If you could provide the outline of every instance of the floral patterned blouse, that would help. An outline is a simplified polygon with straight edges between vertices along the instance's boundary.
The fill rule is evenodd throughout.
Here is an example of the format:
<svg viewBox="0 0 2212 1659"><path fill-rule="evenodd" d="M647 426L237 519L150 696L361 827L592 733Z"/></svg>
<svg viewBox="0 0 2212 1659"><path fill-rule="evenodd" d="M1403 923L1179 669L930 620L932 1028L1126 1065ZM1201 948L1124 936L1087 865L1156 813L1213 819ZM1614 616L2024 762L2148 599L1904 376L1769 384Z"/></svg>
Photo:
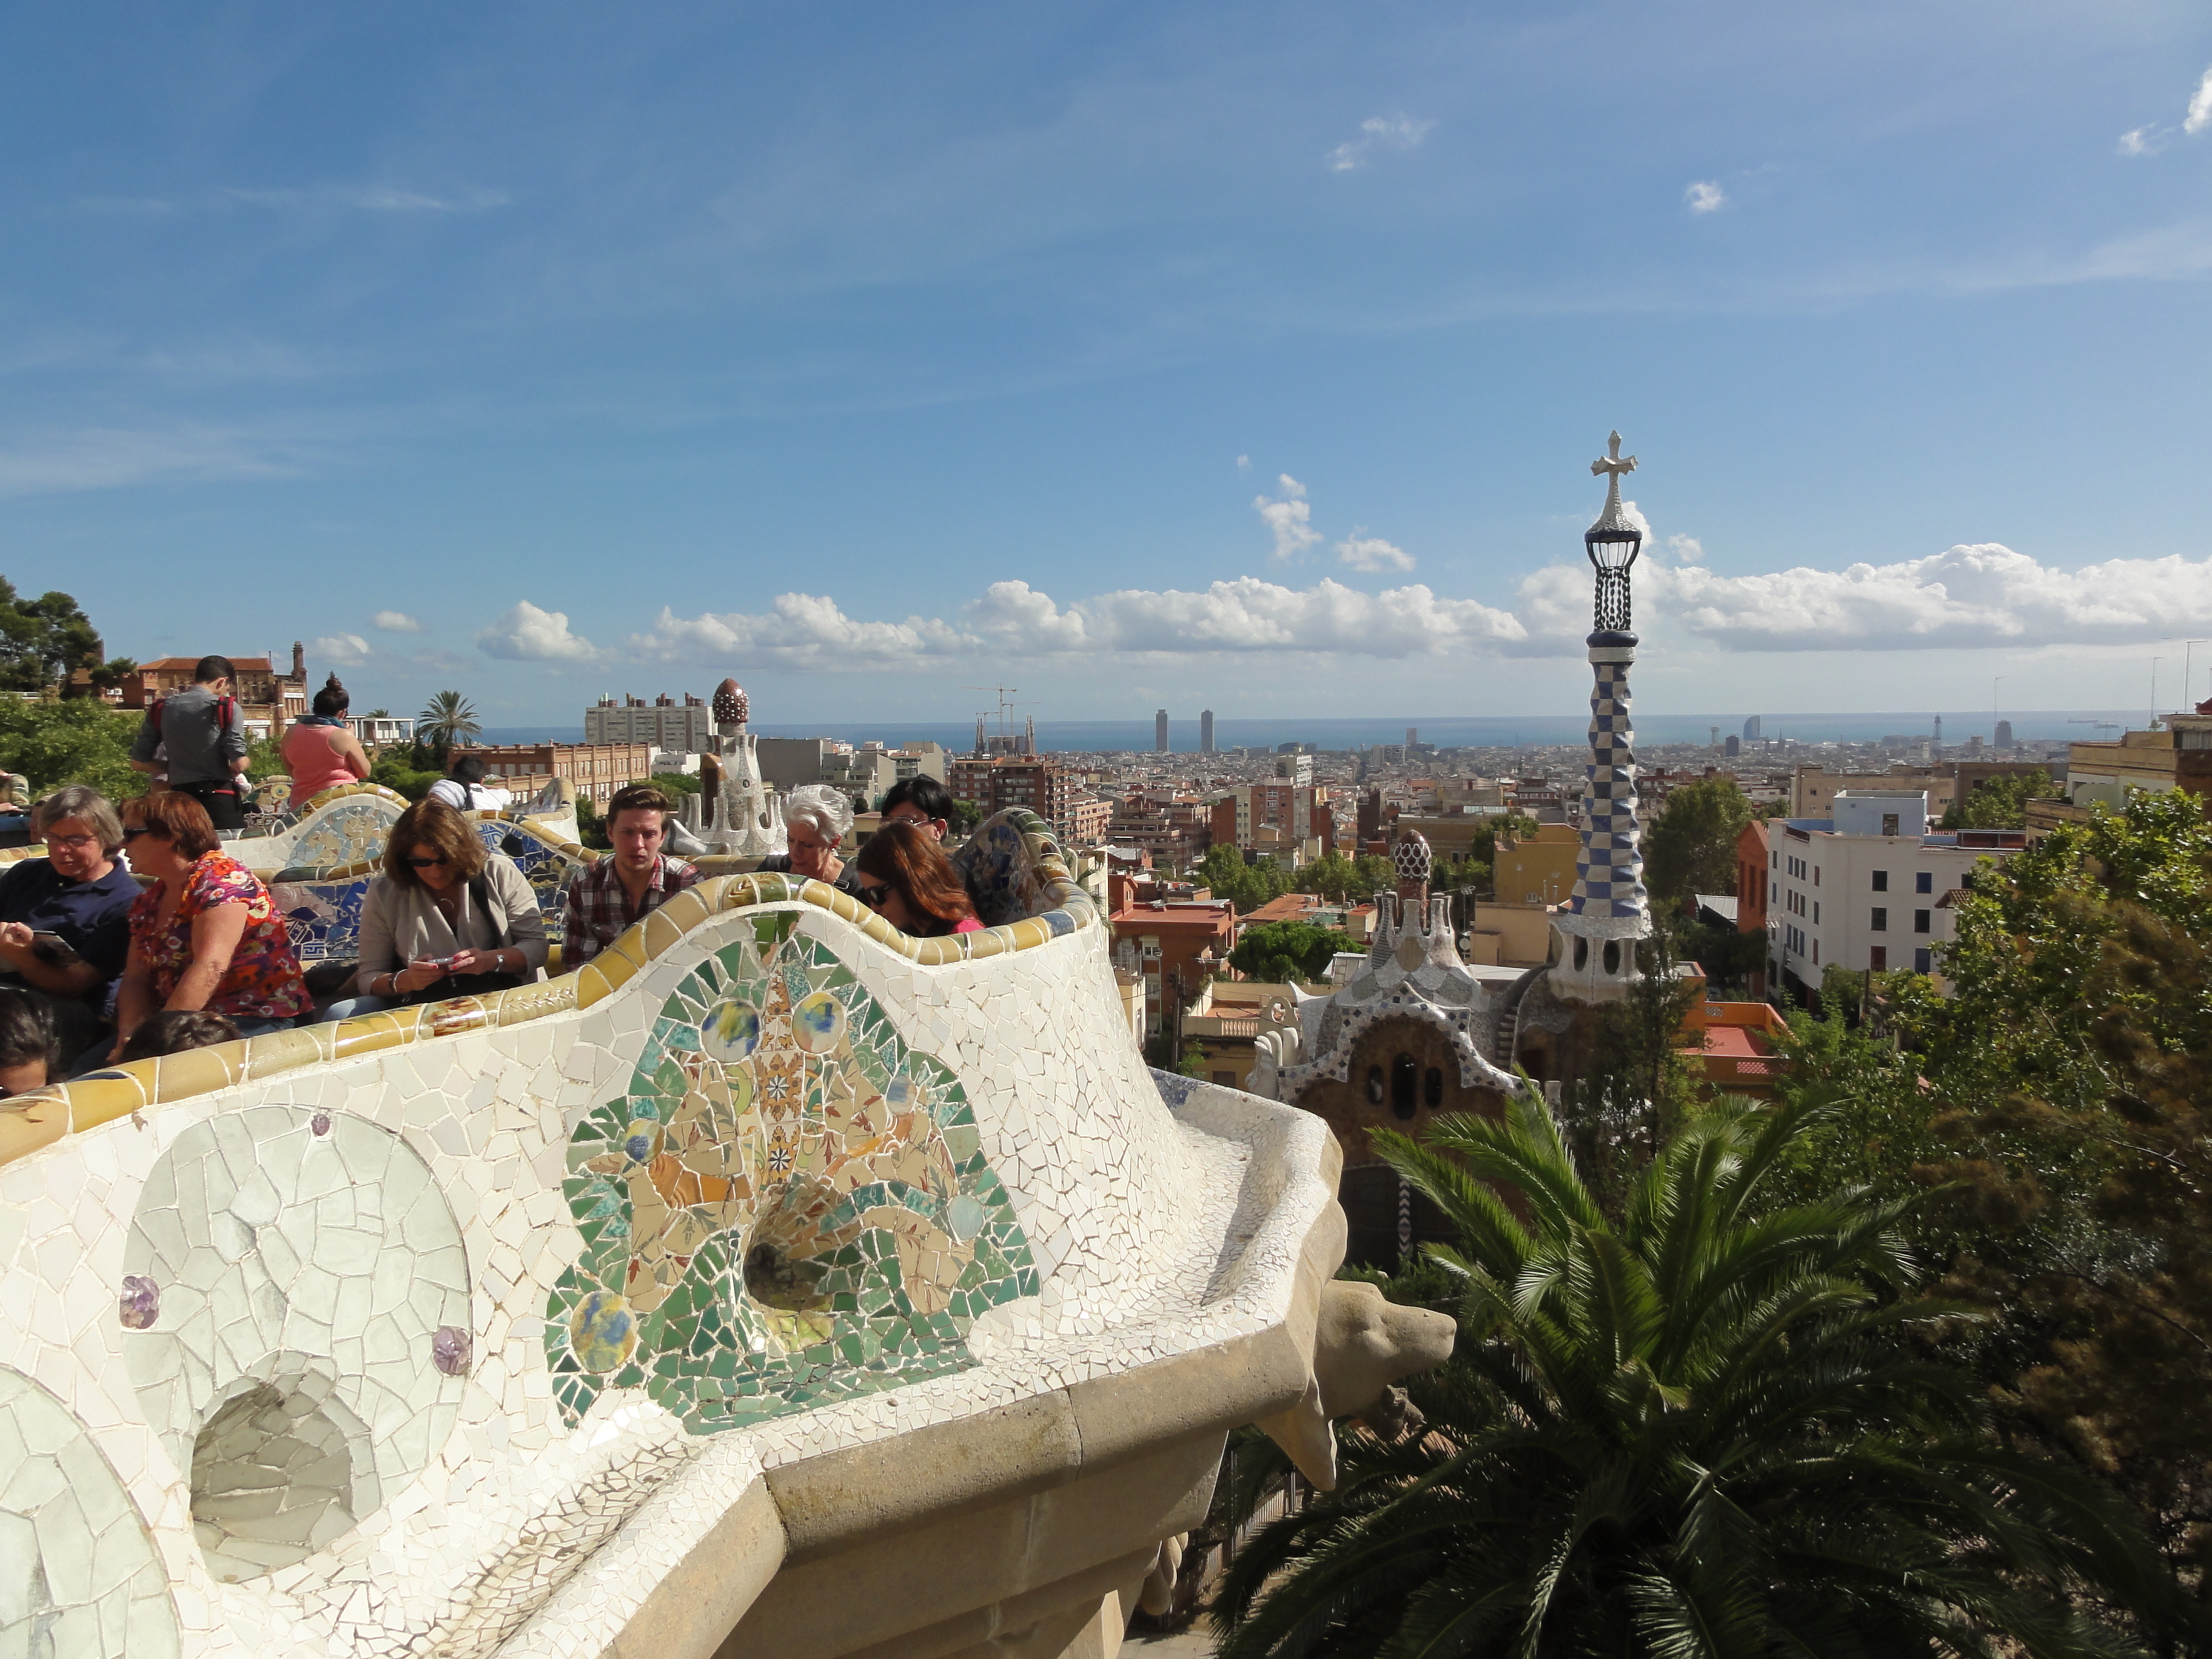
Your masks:
<svg viewBox="0 0 2212 1659"><path fill-rule="evenodd" d="M307 1011L313 1004L290 943L284 919L276 911L266 885L228 855L217 850L202 855L182 878L182 894L166 928L158 918L161 884L145 890L134 902L129 914L131 945L150 969L156 997L165 1004L192 960L192 922L202 912L228 903L243 903L246 908L247 922L228 968L204 1006L208 1011L248 1020L290 1018Z"/></svg>

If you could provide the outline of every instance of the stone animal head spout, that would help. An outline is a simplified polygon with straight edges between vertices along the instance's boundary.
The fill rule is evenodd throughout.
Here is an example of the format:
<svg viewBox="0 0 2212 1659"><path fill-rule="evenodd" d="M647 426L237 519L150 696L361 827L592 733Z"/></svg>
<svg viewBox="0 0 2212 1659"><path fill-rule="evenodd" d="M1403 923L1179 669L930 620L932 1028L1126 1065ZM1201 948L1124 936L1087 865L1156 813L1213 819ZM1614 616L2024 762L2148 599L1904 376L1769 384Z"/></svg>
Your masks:
<svg viewBox="0 0 2212 1659"><path fill-rule="evenodd" d="M1317 1315L1310 1382L1304 1398L1288 1409L1258 1420L1316 1490L1333 1490L1336 1482L1335 1439L1330 1424L1339 1417L1373 1413L1387 1420L1383 1432L1411 1428L1407 1403L1389 1398L1398 1380L1442 1364L1452 1353L1457 1327L1452 1317L1432 1310L1389 1303L1372 1284L1334 1279L1323 1287Z"/></svg>
<svg viewBox="0 0 2212 1659"><path fill-rule="evenodd" d="M1449 1316L1425 1309L1389 1303L1375 1285L1359 1281L1333 1280L1323 1290L1316 1328L1313 1370L1325 1416L1330 1419L1362 1413L1381 1403L1386 1389L1402 1377L1437 1366L1450 1356L1455 1339L1456 1323Z"/></svg>

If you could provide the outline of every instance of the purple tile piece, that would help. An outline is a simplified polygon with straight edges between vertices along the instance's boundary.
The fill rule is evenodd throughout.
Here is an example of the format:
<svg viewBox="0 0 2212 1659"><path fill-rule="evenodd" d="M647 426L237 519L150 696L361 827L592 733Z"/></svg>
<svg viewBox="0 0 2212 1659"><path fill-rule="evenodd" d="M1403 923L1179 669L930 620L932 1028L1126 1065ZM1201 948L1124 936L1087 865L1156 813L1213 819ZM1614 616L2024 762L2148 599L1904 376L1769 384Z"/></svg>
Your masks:
<svg viewBox="0 0 2212 1659"><path fill-rule="evenodd" d="M472 1360L473 1340L469 1332L455 1326L445 1325L438 1328L434 1335L432 1345L434 1364L442 1374L455 1376L465 1375Z"/></svg>
<svg viewBox="0 0 2212 1659"><path fill-rule="evenodd" d="M160 1292L158 1285L150 1277L127 1273L122 1280L122 1291L119 1300L119 1315L122 1324L127 1328L140 1330L150 1328L158 1318L160 1309Z"/></svg>

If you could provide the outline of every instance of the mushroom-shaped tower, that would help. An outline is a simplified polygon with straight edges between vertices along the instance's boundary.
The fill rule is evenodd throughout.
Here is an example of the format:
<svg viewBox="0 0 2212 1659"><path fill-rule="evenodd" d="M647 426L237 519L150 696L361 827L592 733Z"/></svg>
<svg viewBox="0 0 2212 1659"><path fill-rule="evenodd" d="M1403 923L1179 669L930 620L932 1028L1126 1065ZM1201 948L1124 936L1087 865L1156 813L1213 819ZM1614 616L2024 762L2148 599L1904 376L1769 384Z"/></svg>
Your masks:
<svg viewBox="0 0 2212 1659"><path fill-rule="evenodd" d="M785 850L787 842L781 819L759 770L755 738L746 729L750 711L749 696L733 678L726 678L715 689L711 700L719 786L687 799L684 810L684 826L712 852L763 857Z"/></svg>
<svg viewBox="0 0 2212 1659"><path fill-rule="evenodd" d="M749 700L746 694L733 678L726 678L716 687L711 700L712 714L717 727L743 729L749 720Z"/></svg>
<svg viewBox="0 0 2212 1659"><path fill-rule="evenodd" d="M1599 517L1584 536L1586 553L1596 573L1594 628L1586 641L1594 674L1587 781L1576 884L1567 908L1554 918L1551 987L1565 1000L1589 1004L1617 1000L1638 976L1635 944L1651 932L1641 852L1628 677L1638 638L1632 630L1630 573L1644 533L1620 498L1620 477L1637 467L1634 456L1621 457L1620 434L1609 436L1607 453L1592 463L1592 473L1608 477L1607 498Z"/></svg>

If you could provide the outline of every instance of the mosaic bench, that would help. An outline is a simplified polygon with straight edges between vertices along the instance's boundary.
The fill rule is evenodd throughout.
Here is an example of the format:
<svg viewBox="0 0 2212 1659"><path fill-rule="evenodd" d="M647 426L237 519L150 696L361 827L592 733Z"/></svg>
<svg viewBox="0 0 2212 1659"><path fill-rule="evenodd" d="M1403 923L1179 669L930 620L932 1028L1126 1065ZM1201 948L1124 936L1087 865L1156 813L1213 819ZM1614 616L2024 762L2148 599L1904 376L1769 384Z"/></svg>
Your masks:
<svg viewBox="0 0 2212 1659"><path fill-rule="evenodd" d="M1327 1368L1316 1349L1343 1242L1334 1143L1316 1118L1220 1088L1150 1076L1130 1042L1099 917L1035 825L1020 826L1035 915L965 935L915 940L824 884L763 874L715 878L672 901L586 968L538 985L163 1057L15 1099L0 1110L0 1650L105 1655L780 1656L995 1652L994 1632L1032 1628L1040 1655L1112 1630L1167 1540L1204 1515L1226 1430L1263 1418L1308 1463L1328 1452Z"/></svg>

